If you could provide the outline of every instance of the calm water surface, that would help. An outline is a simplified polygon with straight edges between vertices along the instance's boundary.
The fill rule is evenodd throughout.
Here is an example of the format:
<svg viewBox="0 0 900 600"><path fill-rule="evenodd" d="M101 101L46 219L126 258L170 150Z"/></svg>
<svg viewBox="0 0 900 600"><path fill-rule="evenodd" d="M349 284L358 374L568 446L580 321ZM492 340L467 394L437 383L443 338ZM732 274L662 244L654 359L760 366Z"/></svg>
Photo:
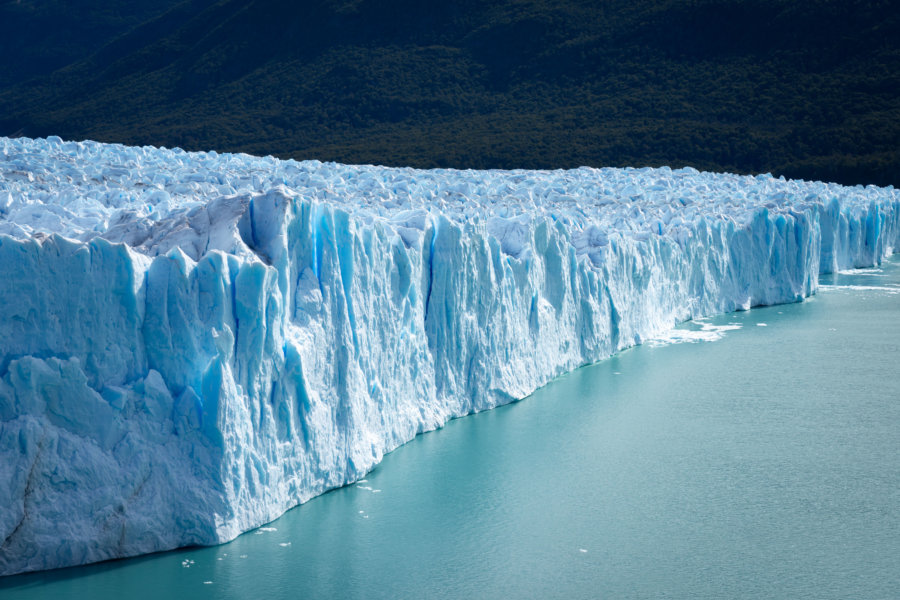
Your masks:
<svg viewBox="0 0 900 600"><path fill-rule="evenodd" d="M315 499L271 524L273 529L246 534L230 544L0 580L0 599L290 598L899 598L900 586L900 261L893 260L880 269L825 278L826 287L813 299L799 304L761 309L710 319L708 325L741 325L717 341L637 348L559 379L520 403L449 423L390 454L365 481Z"/></svg>

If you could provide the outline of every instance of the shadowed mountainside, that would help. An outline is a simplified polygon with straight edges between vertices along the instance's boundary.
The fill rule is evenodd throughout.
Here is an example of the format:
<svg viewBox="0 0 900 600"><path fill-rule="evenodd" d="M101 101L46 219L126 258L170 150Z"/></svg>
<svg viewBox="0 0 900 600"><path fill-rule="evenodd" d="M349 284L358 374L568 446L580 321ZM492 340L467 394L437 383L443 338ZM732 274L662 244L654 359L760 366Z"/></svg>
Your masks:
<svg viewBox="0 0 900 600"><path fill-rule="evenodd" d="M497 2L469 0L434 5L411 0L330 0L297 3L284 0L191 0L150 5L131 0L103 21L101 9L88 8L81 39L59 41L42 29L34 47L17 48L5 41L11 71L0 75L0 134L20 134L235 151L356 163L474 168L548 168L590 166L691 165L701 169L755 172L852 183L900 184L900 11L893 1L757 0L579 1L506 0ZM31 22L21 3L0 4L0 17L15 13L23 24ZM33 80L22 74L31 60Z"/></svg>
<svg viewBox="0 0 900 600"><path fill-rule="evenodd" d="M98 0L81 0L74 2L63 0L0 0L0 88L48 74L90 54L144 22L159 16L176 4L178 0L159 0L155 2L144 0L119 0L114 3Z"/></svg>

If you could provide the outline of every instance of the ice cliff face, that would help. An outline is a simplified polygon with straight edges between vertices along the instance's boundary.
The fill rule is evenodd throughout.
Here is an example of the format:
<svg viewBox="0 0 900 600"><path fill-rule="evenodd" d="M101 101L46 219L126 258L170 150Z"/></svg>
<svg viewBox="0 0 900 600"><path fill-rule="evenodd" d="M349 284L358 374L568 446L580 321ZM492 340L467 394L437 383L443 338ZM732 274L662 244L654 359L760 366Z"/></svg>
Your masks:
<svg viewBox="0 0 900 600"><path fill-rule="evenodd" d="M188 545L219 543L266 522L322 491L356 480L380 460L384 453L449 419L521 398L558 375L647 339L685 319L759 305L797 301L815 291L819 272L875 264L900 245L900 192L890 190L662 169L486 172L389 169L84 143L0 138L0 574L73 565Z"/></svg>

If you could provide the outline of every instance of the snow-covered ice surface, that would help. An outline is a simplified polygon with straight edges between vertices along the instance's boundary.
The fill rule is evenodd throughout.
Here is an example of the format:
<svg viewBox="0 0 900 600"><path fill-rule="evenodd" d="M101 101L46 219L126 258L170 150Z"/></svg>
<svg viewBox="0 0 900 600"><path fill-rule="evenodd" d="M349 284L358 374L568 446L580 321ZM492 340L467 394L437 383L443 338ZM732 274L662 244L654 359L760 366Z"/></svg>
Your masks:
<svg viewBox="0 0 900 600"><path fill-rule="evenodd" d="M660 169L482 172L474 171L390 169L89 143L0 138L0 574L73 565L194 544L215 544L267 523L298 503L363 476L386 452L449 419L521 398L560 374L646 340L659 339L679 321L758 305L797 301L816 291L819 273L876 265L900 243L900 193L894 190ZM720 335L701 325L697 338Z"/></svg>

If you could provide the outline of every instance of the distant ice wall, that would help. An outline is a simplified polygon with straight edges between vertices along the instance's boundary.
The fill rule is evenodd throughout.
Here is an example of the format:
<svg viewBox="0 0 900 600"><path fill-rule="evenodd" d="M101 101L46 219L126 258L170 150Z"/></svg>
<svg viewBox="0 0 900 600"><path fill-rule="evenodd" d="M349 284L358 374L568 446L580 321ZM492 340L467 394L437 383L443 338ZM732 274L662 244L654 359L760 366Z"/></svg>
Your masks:
<svg viewBox="0 0 900 600"><path fill-rule="evenodd" d="M207 216L231 214L191 259L179 242L146 254L99 237L78 242L55 235L0 239L0 575L66 566L196 544L216 544L262 524L323 491L358 479L398 445L453 418L519 399L561 374L648 339L683 320L760 305L797 301L815 292L819 272L876 264L900 245L900 199L888 193L867 204L805 198L779 210L756 206L745 220L702 214L676 228L636 233L627 227L574 226L545 212L462 220L436 210L406 211L384 222L280 188L228 201Z"/></svg>

